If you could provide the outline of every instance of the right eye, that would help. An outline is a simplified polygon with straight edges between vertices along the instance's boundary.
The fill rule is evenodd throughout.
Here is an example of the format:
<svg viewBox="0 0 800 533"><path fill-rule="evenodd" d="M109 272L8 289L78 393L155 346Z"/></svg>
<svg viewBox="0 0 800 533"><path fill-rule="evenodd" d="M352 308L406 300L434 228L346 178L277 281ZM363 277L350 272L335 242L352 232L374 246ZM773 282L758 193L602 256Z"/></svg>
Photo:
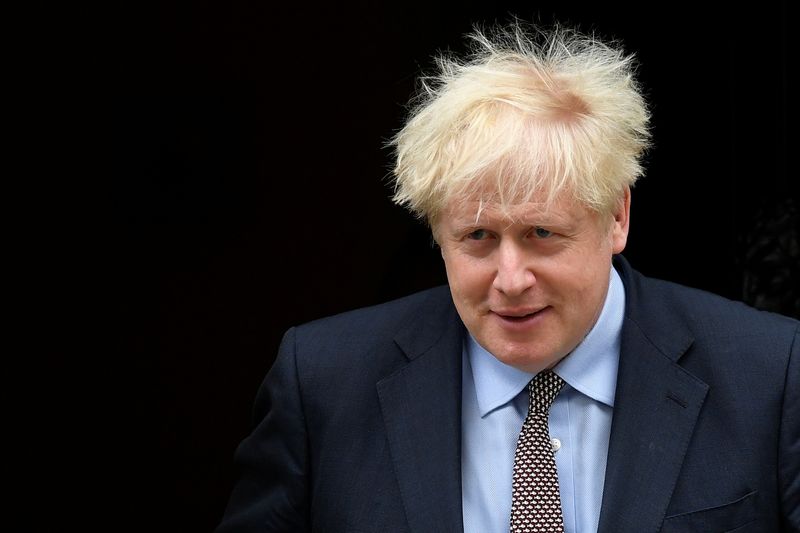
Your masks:
<svg viewBox="0 0 800 533"><path fill-rule="evenodd" d="M489 232L483 229L478 229L473 231L467 235L468 239L480 241L480 240L484 240L490 236Z"/></svg>

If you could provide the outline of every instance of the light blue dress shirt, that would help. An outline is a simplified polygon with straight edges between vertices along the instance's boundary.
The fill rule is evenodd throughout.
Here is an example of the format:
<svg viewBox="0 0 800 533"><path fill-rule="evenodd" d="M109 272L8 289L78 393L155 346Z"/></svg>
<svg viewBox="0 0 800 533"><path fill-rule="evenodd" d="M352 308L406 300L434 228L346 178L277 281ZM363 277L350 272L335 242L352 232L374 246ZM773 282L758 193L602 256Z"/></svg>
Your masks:
<svg viewBox="0 0 800 533"><path fill-rule="evenodd" d="M612 268L608 293L598 321L581 343L552 370L567 383L550 408L549 425L551 439L557 439L555 454L566 533L596 532L600 513L616 382L625 299L624 287L616 271ZM533 375L501 363L468 335L463 349L462 425L462 507L465 533L505 533L509 531L514 456L518 435L527 414L528 402L526 387Z"/></svg>

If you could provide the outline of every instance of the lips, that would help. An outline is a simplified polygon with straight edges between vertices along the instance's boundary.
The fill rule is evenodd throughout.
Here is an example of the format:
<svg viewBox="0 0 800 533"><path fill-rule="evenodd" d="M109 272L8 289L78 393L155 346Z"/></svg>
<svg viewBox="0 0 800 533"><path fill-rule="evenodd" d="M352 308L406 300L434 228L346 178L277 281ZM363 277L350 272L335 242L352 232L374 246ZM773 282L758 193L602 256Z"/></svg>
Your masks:
<svg viewBox="0 0 800 533"><path fill-rule="evenodd" d="M505 331L511 334L529 334L532 330L537 328L542 324L551 308L549 305L541 308L509 308L493 310L490 313L498 325Z"/></svg>
<svg viewBox="0 0 800 533"><path fill-rule="evenodd" d="M531 313L529 314L520 316L500 315L501 318L505 320L516 322L522 322L534 316L535 314L536 313Z"/></svg>
<svg viewBox="0 0 800 533"><path fill-rule="evenodd" d="M518 309L506 309L492 310L492 312L502 318L510 320L523 320L536 315L547 309L549 306L537 309L530 308Z"/></svg>

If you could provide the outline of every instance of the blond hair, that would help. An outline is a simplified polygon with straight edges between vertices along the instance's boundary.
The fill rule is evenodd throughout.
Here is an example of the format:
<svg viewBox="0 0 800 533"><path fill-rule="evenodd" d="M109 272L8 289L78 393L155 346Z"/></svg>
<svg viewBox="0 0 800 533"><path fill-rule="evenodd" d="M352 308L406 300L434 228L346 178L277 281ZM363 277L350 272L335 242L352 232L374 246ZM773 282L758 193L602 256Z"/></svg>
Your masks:
<svg viewBox="0 0 800 533"><path fill-rule="evenodd" d="M649 142L649 114L634 75L634 57L614 47L572 30L557 27L548 33L541 30L526 30L518 21L506 28L498 28L489 36L477 28L468 36L474 45L466 59L438 56L439 74L423 78L416 103L404 127L390 141L396 152L394 200L431 224L451 200L469 198L495 203L503 210L518 202L550 202L565 190L577 201L601 213L609 213L622 194L643 172L640 160Z"/></svg>

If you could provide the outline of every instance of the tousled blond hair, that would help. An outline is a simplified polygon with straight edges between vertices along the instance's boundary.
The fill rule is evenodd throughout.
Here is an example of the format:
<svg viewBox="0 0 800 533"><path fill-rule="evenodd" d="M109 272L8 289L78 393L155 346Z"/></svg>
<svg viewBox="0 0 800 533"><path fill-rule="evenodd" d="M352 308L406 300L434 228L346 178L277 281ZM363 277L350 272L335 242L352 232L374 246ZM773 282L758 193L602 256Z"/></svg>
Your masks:
<svg viewBox="0 0 800 533"><path fill-rule="evenodd" d="M421 78L421 88L406 124L390 141L396 152L394 201L432 224L451 200L471 198L493 203L505 210L517 202L551 202L565 190L577 201L598 212L609 214L623 193L643 172L640 160L649 143L649 113L634 74L634 58L615 46L561 27L546 31L526 28L518 22L489 34L477 29L468 36L474 45L467 58L437 57L438 75Z"/></svg>

